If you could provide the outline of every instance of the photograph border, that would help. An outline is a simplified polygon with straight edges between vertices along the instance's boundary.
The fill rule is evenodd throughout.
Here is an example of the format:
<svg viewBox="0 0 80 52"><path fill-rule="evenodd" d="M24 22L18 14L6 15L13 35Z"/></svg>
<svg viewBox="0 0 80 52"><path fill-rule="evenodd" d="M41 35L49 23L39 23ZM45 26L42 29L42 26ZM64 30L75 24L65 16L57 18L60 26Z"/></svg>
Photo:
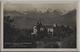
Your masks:
<svg viewBox="0 0 80 52"><path fill-rule="evenodd" d="M3 18L4 14L3 13L4 9L2 8L4 8L4 4L5 2L9 2L9 1L1 1L1 36L0 34L1 40L1 51L75 51L80 50L79 44L80 40L79 41L80 37L79 39L80 35L78 34L80 34L79 30L80 31L78 28L80 28L80 23L79 25L80 19L79 21L80 17L79 19L80 15L79 14L80 10L80 6L79 8L80 2L77 0L73 2L75 2L77 5L77 16L76 20L77 30L77 36L76 34L77 38L77 48L71 49L72 48L65 49L67 48L52 48L48 49L44 48L45 49L41 48L32 48L30 49L26 48L28 49L24 48L18 48L20 49L16 48L14 49L12 48L8 49L10 48L6 49L6 47L4 50L3 45ZM58 1L54 0L56 2L53 3L60 3L58 2L62 3L65 3L66 1L62 1L56 0ZM69 3L74 1L68 1L66 2ZM45 2L48 1L48 0L45 0ZM16 2L20 2L22 1L18 1ZM25 1L27 2L29 0ZM53 0L49 0L51 1L53 1ZM10 3L11 2L13 1L10 1ZM36 1L37 0L35 0L35 1ZM40 1L41 1L42 0L40 0Z"/></svg>

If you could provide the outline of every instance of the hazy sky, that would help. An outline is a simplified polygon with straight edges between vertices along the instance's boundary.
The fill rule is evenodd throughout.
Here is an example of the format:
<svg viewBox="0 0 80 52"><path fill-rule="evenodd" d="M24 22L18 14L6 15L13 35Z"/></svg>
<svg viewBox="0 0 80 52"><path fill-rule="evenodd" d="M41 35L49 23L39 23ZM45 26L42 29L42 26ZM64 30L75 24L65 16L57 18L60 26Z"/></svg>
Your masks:
<svg viewBox="0 0 80 52"><path fill-rule="evenodd" d="M10 2L6 2L4 5L4 9L10 11L14 10L21 11L31 10L38 9L36 10L46 11L46 9L51 8L52 10L57 9L68 11L72 10L76 8L76 3L64 3L66 4L62 3L58 3L58 4L51 2L52 3L48 2L21 2L23 3L19 2L12 2L12 3Z"/></svg>

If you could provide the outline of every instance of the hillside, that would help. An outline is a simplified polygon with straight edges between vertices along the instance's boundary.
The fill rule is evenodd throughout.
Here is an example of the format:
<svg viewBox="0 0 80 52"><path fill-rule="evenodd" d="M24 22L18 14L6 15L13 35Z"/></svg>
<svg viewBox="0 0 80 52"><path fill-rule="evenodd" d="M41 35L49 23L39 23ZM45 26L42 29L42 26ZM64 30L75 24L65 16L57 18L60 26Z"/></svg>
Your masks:
<svg viewBox="0 0 80 52"><path fill-rule="evenodd" d="M42 23L45 24L56 24L54 23L59 24L61 24L75 26L76 24L76 10L71 10L73 11L70 11L67 13L63 15L58 16L57 14L55 17L54 13L49 13L47 12L43 13L35 11L26 11L25 13L16 11L5 11L4 14L6 17L8 15L12 18L14 18L14 23L16 28L24 29L25 28L32 28L33 25L36 24L40 17Z"/></svg>

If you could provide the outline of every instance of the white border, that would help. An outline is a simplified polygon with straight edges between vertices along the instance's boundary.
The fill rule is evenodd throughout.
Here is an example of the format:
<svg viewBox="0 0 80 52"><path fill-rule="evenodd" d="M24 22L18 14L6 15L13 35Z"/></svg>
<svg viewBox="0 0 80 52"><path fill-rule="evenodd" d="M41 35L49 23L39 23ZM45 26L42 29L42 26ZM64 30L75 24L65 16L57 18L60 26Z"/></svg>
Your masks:
<svg viewBox="0 0 80 52"><path fill-rule="evenodd" d="M1 1L1 51L3 48L3 3Z"/></svg>
<svg viewBox="0 0 80 52"><path fill-rule="evenodd" d="M1 28L1 1L0 3L0 30ZM1 36L1 29L0 31L0 38ZM1 48L1 43L0 44L0 48ZM1 41L1 37L0 40ZM1 50L2 49L0 49L0 50Z"/></svg>
<svg viewBox="0 0 80 52"><path fill-rule="evenodd" d="M80 50L80 0L78 3L77 14L77 48L79 52Z"/></svg>
<svg viewBox="0 0 80 52"><path fill-rule="evenodd" d="M77 0L77 3L76 0L61 0L61 1L60 0L43 0L44 1L46 2L46 1L53 1L53 3L71 3L71 2L75 2L76 4L78 4L78 12L77 12L78 15L77 15L77 48L76 49L65 49L65 48L62 48L62 49L59 48L59 49L55 49L53 48L53 49L42 49L42 48L39 48L39 49L38 48L34 48L32 49L32 48L31 49L25 49L24 47L23 49L18 49L17 47L16 49L5 49L3 48L3 2L9 2L10 1L10 2L15 2L11 0L7 0L7 1L5 1L3 0L1 4L1 51L77 51L78 50L80 51L80 45L79 46L80 38L79 37L80 37L79 33L80 34L79 30L80 31L80 28L79 27L80 27L80 24L79 23L80 21L79 21L80 19L79 17L80 17L79 12L80 12L80 7L79 6L80 6L80 2L78 2L78 0ZM26 0L26 1L42 1L42 0ZM22 1L25 1L25 0L16 0L16 2L22 2ZM79 29L78 29L79 28ZM77 49L78 48L78 49Z"/></svg>

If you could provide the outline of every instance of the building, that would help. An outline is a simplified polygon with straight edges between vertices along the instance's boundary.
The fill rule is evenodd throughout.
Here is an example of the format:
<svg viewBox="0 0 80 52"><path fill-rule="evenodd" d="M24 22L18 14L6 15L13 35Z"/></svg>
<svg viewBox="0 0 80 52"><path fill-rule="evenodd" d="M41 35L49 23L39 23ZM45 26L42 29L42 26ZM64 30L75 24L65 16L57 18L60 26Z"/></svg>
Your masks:
<svg viewBox="0 0 80 52"><path fill-rule="evenodd" d="M39 35L43 34L44 36L45 34L48 35L46 34L51 35L53 36L54 32L54 27L56 27L56 24L52 25L48 24L42 24L41 21L39 21L36 23L37 24L33 26L33 32L30 34L35 35L41 34Z"/></svg>

